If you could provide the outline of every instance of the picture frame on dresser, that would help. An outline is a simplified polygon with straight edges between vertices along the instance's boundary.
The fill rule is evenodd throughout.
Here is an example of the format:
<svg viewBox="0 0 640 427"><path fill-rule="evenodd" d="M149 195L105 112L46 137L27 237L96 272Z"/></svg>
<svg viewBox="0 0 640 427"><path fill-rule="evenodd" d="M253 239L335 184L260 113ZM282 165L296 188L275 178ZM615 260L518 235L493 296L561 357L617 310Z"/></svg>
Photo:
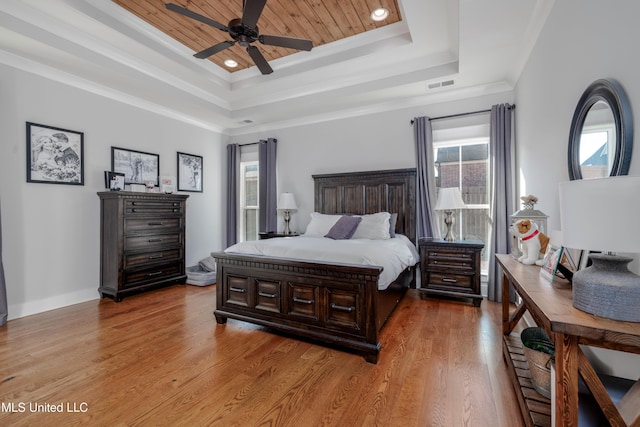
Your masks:
<svg viewBox="0 0 640 427"><path fill-rule="evenodd" d="M174 176L161 176L160 179L160 191L161 193L170 194L174 193L176 190L176 177Z"/></svg>
<svg viewBox="0 0 640 427"><path fill-rule="evenodd" d="M160 173L159 164L159 155L151 153L116 147L111 146L111 171L123 173L125 177L125 184L140 184L144 185L148 182L153 182L154 186L158 186Z"/></svg>
<svg viewBox="0 0 640 427"><path fill-rule="evenodd" d="M27 182L32 183L64 184L73 185L84 185L84 133L76 131L30 122L26 122L26 158Z"/></svg>
<svg viewBox="0 0 640 427"><path fill-rule="evenodd" d="M203 157L201 156L178 152L177 155L177 169L178 173L177 180L177 187L178 191L195 192L203 192L203 186L202 182L203 176Z"/></svg>
<svg viewBox="0 0 640 427"><path fill-rule="evenodd" d="M124 190L124 174L119 172L105 171L105 188L106 188L112 191L119 191Z"/></svg>

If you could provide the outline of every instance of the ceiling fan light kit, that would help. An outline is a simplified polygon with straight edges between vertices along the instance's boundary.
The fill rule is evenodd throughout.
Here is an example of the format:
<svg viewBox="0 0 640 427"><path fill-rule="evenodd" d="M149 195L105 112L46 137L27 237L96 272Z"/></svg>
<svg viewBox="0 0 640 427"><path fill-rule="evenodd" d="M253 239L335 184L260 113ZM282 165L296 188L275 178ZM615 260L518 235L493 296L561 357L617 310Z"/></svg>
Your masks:
<svg viewBox="0 0 640 427"><path fill-rule="evenodd" d="M274 72L263 55L257 47L251 44L257 41L262 44L299 50L310 51L313 46L312 40L273 35L261 35L257 26L257 22L268 0L246 0L244 7L242 18L232 19L227 26L176 4L172 3L165 4L167 9L216 28L229 34L233 40L224 41L194 54L195 58L205 59L237 44L246 48L247 52L261 73L265 75Z"/></svg>

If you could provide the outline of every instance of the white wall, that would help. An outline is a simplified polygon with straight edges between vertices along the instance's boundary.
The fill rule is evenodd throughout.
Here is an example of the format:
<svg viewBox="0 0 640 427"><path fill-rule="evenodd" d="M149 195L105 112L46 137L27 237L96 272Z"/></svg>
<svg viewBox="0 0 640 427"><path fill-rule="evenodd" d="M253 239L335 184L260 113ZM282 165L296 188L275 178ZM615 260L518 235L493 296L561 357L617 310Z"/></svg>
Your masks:
<svg viewBox="0 0 640 427"><path fill-rule="evenodd" d="M432 117L489 109L494 104L513 101L513 96L511 92L472 98L461 101L415 107L303 126L280 129L263 133L232 137L230 142L241 143L252 142L274 136L278 141L277 165L278 171L278 192L294 192L299 210L293 214L290 224L293 231L304 232L309 220L309 214L314 208L314 191L312 175L317 174L342 172L378 170L415 167L415 149L413 131L410 121L415 117L426 115ZM451 120L434 121L434 129L450 126ZM283 220L279 218L279 229L283 229ZM488 123L488 115L484 118Z"/></svg>
<svg viewBox="0 0 640 427"><path fill-rule="evenodd" d="M176 151L204 156L203 193L188 193L187 211L186 262L189 266L222 247L221 202L221 135L192 126L0 64L0 144L2 148L0 160L0 198L2 214L3 258L5 270L10 319L88 300L98 298L100 250L99 244L99 200L95 192L104 190L103 172L110 169L111 155L110 147L115 146L160 154L160 174L176 175ZM84 186L26 183L26 121L84 132Z"/></svg>
<svg viewBox="0 0 640 427"><path fill-rule="evenodd" d="M637 18L640 14L640 2L628 0L611 3L594 0L565 0L556 2L516 87L517 163L519 168L521 195L533 194L539 197L538 208L549 215L549 228L560 230L558 184L569 179L567 161L569 131L573 114L580 96L590 83L601 78L615 78L623 85L630 100L634 115L635 140L639 141L640 121L640 57L635 54L640 34ZM640 356L596 350L593 357L598 359L599 370L637 380L640 376ZM640 175L640 143L636 142L629 175ZM640 272L637 259L631 266L632 271Z"/></svg>

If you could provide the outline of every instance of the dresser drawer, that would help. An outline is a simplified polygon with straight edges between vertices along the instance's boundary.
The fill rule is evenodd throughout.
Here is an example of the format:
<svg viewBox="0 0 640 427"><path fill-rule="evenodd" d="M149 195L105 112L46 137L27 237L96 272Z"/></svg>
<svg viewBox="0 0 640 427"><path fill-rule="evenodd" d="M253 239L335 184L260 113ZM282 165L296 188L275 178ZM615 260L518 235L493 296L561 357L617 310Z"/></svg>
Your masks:
<svg viewBox="0 0 640 427"><path fill-rule="evenodd" d="M146 264L170 261L171 260L182 260L182 250L179 248L173 248L175 249L152 251L154 252L148 252L124 255L124 268L138 267Z"/></svg>
<svg viewBox="0 0 640 427"><path fill-rule="evenodd" d="M180 229L182 221L180 217L160 218L162 219L127 217L124 222L124 233L128 234L140 232L148 232L161 231L159 232L175 229Z"/></svg>
<svg viewBox="0 0 640 427"><path fill-rule="evenodd" d="M146 282L154 282L165 278L169 278L173 276L178 276L183 274L182 261L171 262L171 263L156 265L149 268L130 270L125 270L123 274L123 287L134 287L145 283Z"/></svg>
<svg viewBox="0 0 640 427"><path fill-rule="evenodd" d="M169 234L160 234L137 236L127 236L124 240L124 247L125 251L142 249L172 245L178 245L182 243L182 233L173 233Z"/></svg>
<svg viewBox="0 0 640 427"><path fill-rule="evenodd" d="M446 289L454 288L459 291L466 288L470 291L474 284L473 280L474 276L451 273L447 273L435 271L428 271L426 275L426 286L430 288L448 288Z"/></svg>
<svg viewBox="0 0 640 427"><path fill-rule="evenodd" d="M183 206L183 202L179 201L151 200L146 200L126 199L124 202L125 215L153 214L180 214Z"/></svg>

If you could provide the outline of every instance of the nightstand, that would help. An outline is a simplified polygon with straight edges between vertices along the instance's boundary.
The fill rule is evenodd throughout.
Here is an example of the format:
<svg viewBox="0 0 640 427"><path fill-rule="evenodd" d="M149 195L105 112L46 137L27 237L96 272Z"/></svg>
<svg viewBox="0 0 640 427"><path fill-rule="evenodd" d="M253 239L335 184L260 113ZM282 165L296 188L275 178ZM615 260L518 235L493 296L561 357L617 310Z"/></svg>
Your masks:
<svg viewBox="0 0 640 427"><path fill-rule="evenodd" d="M481 255L484 245L482 241L466 240L450 242L429 238L420 238L418 244L420 257L421 283L420 291L429 294L469 299L473 300L474 306L479 307L482 300L480 285L480 269Z"/></svg>
<svg viewBox="0 0 640 427"><path fill-rule="evenodd" d="M300 235L300 233L294 232L291 233L287 235L282 232L277 232L274 231L270 232L259 232L259 238L260 240L273 238L282 237L295 237Z"/></svg>

